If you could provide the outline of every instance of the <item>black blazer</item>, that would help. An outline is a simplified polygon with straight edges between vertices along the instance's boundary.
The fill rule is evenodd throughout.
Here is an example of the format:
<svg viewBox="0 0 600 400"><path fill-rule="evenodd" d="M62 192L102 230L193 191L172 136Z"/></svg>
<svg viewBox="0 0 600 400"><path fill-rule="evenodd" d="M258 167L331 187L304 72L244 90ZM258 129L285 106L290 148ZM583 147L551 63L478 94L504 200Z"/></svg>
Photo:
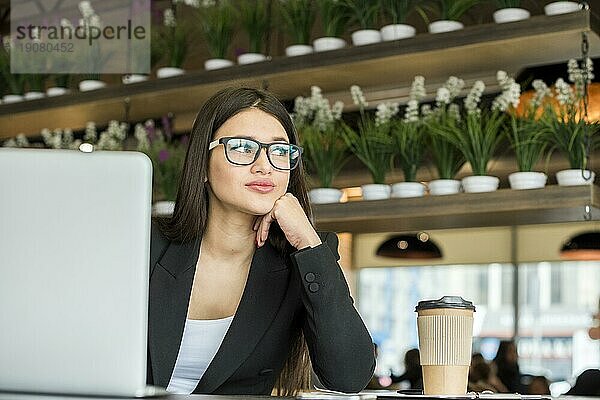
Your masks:
<svg viewBox="0 0 600 400"><path fill-rule="evenodd" d="M323 243L318 246L295 251L285 261L268 241L255 251L244 291L235 315L219 349L193 393L218 394L246 394L269 395L290 351L292 340L302 328L308 345L313 368L323 385L332 390L347 392L358 392L366 386L373 374L375 363L372 340L350 297L347 284L338 263L338 239L336 233L319 233ZM148 346L148 383L164 387L168 385L177 357L182 337L201 239L183 244L168 241L153 224L151 245L150 268Z"/></svg>

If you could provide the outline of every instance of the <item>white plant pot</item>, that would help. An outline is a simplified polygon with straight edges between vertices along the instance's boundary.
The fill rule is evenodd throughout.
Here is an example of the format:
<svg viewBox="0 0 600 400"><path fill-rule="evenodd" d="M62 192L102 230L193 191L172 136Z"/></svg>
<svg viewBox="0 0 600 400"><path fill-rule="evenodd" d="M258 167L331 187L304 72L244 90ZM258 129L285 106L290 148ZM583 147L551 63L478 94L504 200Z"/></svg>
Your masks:
<svg viewBox="0 0 600 400"><path fill-rule="evenodd" d="M496 23L505 23L512 22L529 19L530 17L530 11L520 8L504 8L498 10L493 13L493 18Z"/></svg>
<svg viewBox="0 0 600 400"><path fill-rule="evenodd" d="M157 69L156 74L157 78L161 79L163 78L167 78L171 77L178 76L185 74L185 70L184 70L180 68L172 67L162 67Z"/></svg>
<svg viewBox="0 0 600 400"><path fill-rule="evenodd" d="M595 173L589 170L573 169L566 170L562 170L556 173L556 176L559 186L568 186L591 185L594 181L595 177ZM589 176L589 180L584 179L584 175L587 179Z"/></svg>
<svg viewBox="0 0 600 400"><path fill-rule="evenodd" d="M259 53L247 53L240 55L237 57L237 61L239 65L248 64L262 62L267 60L267 56L263 54Z"/></svg>
<svg viewBox="0 0 600 400"><path fill-rule="evenodd" d="M236 64L232 61L227 59L215 58L213 59L208 59L204 62L204 66L205 70L215 70L230 67Z"/></svg>
<svg viewBox="0 0 600 400"><path fill-rule="evenodd" d="M447 20L441 20L430 23L427 30L431 33L441 33L453 31L460 30L464 28L464 26L461 22L457 21Z"/></svg>
<svg viewBox="0 0 600 400"><path fill-rule="evenodd" d="M80 82L78 86L80 91L84 92L87 91L97 90L106 87L106 83L102 81L98 80L84 80Z"/></svg>
<svg viewBox="0 0 600 400"><path fill-rule="evenodd" d="M384 184L367 184L361 186L363 200L379 200L386 199L390 198L391 189L390 185Z"/></svg>
<svg viewBox="0 0 600 400"><path fill-rule="evenodd" d="M341 49L346 47L346 41L343 39L335 37L321 37L313 41L313 45L315 52L329 51L334 50Z"/></svg>
<svg viewBox="0 0 600 400"><path fill-rule="evenodd" d="M290 57L304 55L313 53L314 51L313 47L309 45L300 44L297 44L286 47L285 52L286 56Z"/></svg>
<svg viewBox="0 0 600 400"><path fill-rule="evenodd" d="M371 29L363 29L354 32L351 34L352 42L354 46L359 46L372 44L381 42L382 40L381 34L379 30Z"/></svg>
<svg viewBox="0 0 600 400"><path fill-rule="evenodd" d="M40 91L29 91L31 92L26 92L24 95L24 99L27 100L33 100L43 98L45 97L45 93Z"/></svg>
<svg viewBox="0 0 600 400"><path fill-rule="evenodd" d="M399 182L401 183L396 183L391 186L391 198L402 198L419 197L423 197L425 193L425 186L418 182Z"/></svg>
<svg viewBox="0 0 600 400"><path fill-rule="evenodd" d="M152 214L154 215L158 215L167 216L172 215L174 211L175 203L174 201L159 201L155 203L154 202L152 209Z"/></svg>
<svg viewBox="0 0 600 400"><path fill-rule="evenodd" d="M430 195L448 195L460 193L461 187L461 181L452 179L439 179L428 182L429 191Z"/></svg>
<svg viewBox="0 0 600 400"><path fill-rule="evenodd" d="M69 89L62 87L51 87L46 90L46 95L49 97L51 97L63 95L69 93Z"/></svg>
<svg viewBox="0 0 600 400"><path fill-rule="evenodd" d="M494 176L489 176L468 176L462 179L462 185L464 192L469 193L473 193L492 192L497 190L499 185L499 178Z"/></svg>
<svg viewBox="0 0 600 400"><path fill-rule="evenodd" d="M415 36L416 34L416 30L413 26L405 24L392 24L381 27L380 31L383 41L390 41L403 39Z"/></svg>
<svg viewBox="0 0 600 400"><path fill-rule="evenodd" d="M129 84L146 81L148 80L148 76L147 75L139 74L129 74L122 76L122 83L125 84Z"/></svg>
<svg viewBox="0 0 600 400"><path fill-rule="evenodd" d="M547 180L547 175L543 173L539 172L516 172L512 173L508 176L511 189L519 190L526 189L535 189L544 188Z"/></svg>
<svg viewBox="0 0 600 400"><path fill-rule="evenodd" d="M309 198L311 203L315 204L339 203L343 193L341 190L333 188L316 188L309 191Z"/></svg>
<svg viewBox="0 0 600 400"><path fill-rule="evenodd" d="M546 5L544 8L545 15L555 15L569 13L579 11L581 8L579 2L569 1L556 1Z"/></svg>
<svg viewBox="0 0 600 400"><path fill-rule="evenodd" d="M3 103L7 104L12 103L20 102L24 100L24 97L21 95L10 94L8 95L4 95L2 99Z"/></svg>

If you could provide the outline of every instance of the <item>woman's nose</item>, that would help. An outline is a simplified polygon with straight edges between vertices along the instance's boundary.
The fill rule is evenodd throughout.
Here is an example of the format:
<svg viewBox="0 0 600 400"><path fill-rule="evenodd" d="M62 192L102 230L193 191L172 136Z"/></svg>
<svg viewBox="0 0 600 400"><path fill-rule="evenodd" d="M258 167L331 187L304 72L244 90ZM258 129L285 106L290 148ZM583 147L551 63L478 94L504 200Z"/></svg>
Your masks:
<svg viewBox="0 0 600 400"><path fill-rule="evenodd" d="M262 148L259 150L259 154L257 158L253 164L252 163L252 168L253 172L270 172L272 171L272 167L269 160L268 161L267 150L268 149Z"/></svg>

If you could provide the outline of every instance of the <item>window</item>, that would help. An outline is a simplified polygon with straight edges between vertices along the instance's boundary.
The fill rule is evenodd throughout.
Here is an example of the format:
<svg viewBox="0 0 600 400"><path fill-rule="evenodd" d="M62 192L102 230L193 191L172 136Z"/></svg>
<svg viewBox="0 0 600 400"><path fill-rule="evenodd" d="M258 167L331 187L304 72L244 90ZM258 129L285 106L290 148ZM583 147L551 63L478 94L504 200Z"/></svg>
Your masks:
<svg viewBox="0 0 600 400"><path fill-rule="evenodd" d="M358 281L358 298L359 310L375 341L379 346L379 356L376 374L402 373L404 352L418 345L415 306L419 300L439 298L445 295L459 295L474 302L476 306L473 349L491 360L495 355L499 340L513 337L514 327L513 282L515 268L510 264L495 264L376 268L360 269ZM520 311L518 348L522 373L544 374L551 380L568 379L586 368L597 367L600 363L599 345L588 337L587 331L592 324L592 314L597 312L600 289L600 262L537 262L518 265Z"/></svg>

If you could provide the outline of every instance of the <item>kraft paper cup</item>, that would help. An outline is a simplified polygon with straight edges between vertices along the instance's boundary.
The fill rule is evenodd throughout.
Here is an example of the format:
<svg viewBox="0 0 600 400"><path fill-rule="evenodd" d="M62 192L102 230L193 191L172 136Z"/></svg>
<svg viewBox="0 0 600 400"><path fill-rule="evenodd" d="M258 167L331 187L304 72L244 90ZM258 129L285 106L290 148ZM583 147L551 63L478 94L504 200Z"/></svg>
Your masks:
<svg viewBox="0 0 600 400"><path fill-rule="evenodd" d="M468 375L471 357L473 329L473 315L475 308L472 303L457 296L445 296L438 300L420 301L415 310L418 314L417 322L419 339L420 359L423 372L424 394L429 395L462 395L466 394Z"/></svg>

